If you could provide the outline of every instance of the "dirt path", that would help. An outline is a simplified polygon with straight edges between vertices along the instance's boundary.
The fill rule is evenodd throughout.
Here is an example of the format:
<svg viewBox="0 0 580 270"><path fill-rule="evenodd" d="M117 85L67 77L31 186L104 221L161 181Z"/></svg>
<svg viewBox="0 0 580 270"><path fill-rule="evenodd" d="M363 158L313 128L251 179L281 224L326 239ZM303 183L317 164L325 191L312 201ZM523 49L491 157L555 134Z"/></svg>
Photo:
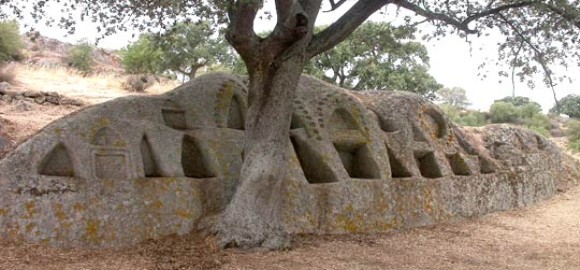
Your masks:
<svg viewBox="0 0 580 270"><path fill-rule="evenodd" d="M275 252L248 252L237 250L221 251L209 242L192 237L184 238L172 237L142 244L122 250L88 251L51 249L38 246L0 242L0 269L299 269L515 269L580 269L580 187L575 187L567 192L559 194L551 200L523 209L493 214L477 219L379 235L329 236L298 236L294 238L294 247L291 251Z"/></svg>
<svg viewBox="0 0 580 270"><path fill-rule="evenodd" d="M322 241L315 237L305 237L300 240L293 251L264 254L245 254L238 252L231 252L230 261L223 269L580 269L580 188L577 187L566 193L557 195L554 199L528 208L507 212L491 214L479 219L470 220L455 224L421 228L386 235L366 236L324 237Z"/></svg>

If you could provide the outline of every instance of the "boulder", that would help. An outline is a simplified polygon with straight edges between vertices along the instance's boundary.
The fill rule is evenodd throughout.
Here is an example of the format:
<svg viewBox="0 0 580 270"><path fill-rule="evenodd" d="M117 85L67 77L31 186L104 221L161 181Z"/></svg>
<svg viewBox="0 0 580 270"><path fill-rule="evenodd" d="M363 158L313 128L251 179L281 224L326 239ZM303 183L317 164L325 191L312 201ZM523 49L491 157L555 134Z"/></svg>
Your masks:
<svg viewBox="0 0 580 270"><path fill-rule="evenodd" d="M194 79L170 92L157 96L129 96L86 108L52 123L0 161L0 237L67 247L117 247L167 235L188 233L203 219L221 212L231 200L239 183L238 178L243 163L244 121L247 108L247 88L242 78L226 74L209 74ZM555 145L533 132L508 126L497 125L476 129L465 129L455 126L436 105L414 94L382 91L351 92L306 76L301 79L294 103L295 110L288 138L290 159L288 163L289 174L284 180L282 224L289 233L374 233L454 221L525 206L551 197L555 192L554 180L566 176L561 162L562 154Z"/></svg>
<svg viewBox="0 0 580 270"><path fill-rule="evenodd" d="M8 82L0 82L0 95L5 95L7 91L8 90L12 87L11 86Z"/></svg>
<svg viewBox="0 0 580 270"><path fill-rule="evenodd" d="M29 90L28 90L24 92L23 91L23 96L30 98L37 98L45 95L39 91Z"/></svg>

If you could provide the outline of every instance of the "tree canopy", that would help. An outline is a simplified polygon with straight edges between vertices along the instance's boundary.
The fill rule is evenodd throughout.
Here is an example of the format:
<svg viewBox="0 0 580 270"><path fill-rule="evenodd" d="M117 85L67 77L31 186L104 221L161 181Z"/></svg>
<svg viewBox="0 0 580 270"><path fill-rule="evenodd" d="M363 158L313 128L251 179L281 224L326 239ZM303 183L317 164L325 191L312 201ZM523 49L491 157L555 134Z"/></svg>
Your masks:
<svg viewBox="0 0 580 270"><path fill-rule="evenodd" d="M189 79L194 78L198 70L203 67L207 67L216 64L231 64L235 56L224 39L219 36L215 36L211 26L207 23L177 23L167 31L157 34L150 33L141 35L137 41L129 45L121 51L124 66L126 71L131 74L158 74L168 71L180 74Z"/></svg>
<svg viewBox="0 0 580 270"><path fill-rule="evenodd" d="M426 47L415 40L415 27L394 27L387 23L381 22L366 22L344 41L333 48L314 57L306 68L306 72L334 83L342 87L354 90L400 90L414 92L430 99L434 98L434 93L442 86L428 73L429 63L429 57ZM326 27L319 27L320 31Z"/></svg>
<svg viewBox="0 0 580 270"><path fill-rule="evenodd" d="M441 103L451 106L459 108L465 108L471 104L468 99L466 95L466 90L462 88L458 87L454 87L452 88L443 88L438 91L437 94L440 98Z"/></svg>
<svg viewBox="0 0 580 270"><path fill-rule="evenodd" d="M0 24L0 64L7 61L16 60L20 59L20 50L23 46L20 36L19 31L19 26L17 22L13 21L2 21Z"/></svg>
<svg viewBox="0 0 580 270"><path fill-rule="evenodd" d="M562 113L568 115L569 117L576 118L580 118L580 95L570 94L560 99L559 104L560 105L559 110L560 108L559 113ZM558 113L558 108L559 107L555 106L549 110L552 113Z"/></svg>

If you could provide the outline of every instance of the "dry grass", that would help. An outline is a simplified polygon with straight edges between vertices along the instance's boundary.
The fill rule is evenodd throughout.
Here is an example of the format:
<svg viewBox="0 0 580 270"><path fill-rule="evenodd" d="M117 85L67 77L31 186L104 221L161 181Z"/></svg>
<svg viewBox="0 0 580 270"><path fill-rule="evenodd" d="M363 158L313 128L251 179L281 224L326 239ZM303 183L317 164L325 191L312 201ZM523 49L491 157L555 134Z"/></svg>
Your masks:
<svg viewBox="0 0 580 270"><path fill-rule="evenodd" d="M116 98L129 95L127 91L123 90L122 83L126 76L122 74L108 73L85 76L70 69L62 68L58 67L54 68L42 68L25 65L16 65L16 72L19 77L16 85L20 88L41 91L54 91L71 98L75 98L83 100L90 104L96 104ZM180 82L174 81L162 81L161 83L155 82L152 86L147 89L146 93L153 94L158 94L166 92L178 86Z"/></svg>

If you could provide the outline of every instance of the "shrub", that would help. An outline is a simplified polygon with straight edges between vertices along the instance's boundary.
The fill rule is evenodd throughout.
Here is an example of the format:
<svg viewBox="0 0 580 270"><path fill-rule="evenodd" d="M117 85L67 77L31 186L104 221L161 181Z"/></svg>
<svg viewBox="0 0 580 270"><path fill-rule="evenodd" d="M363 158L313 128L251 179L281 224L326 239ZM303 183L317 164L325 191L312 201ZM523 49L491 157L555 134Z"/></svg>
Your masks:
<svg viewBox="0 0 580 270"><path fill-rule="evenodd" d="M574 152L580 152L580 121L576 120L571 120L566 124L567 128L566 133L569 140L569 143L568 148Z"/></svg>
<svg viewBox="0 0 580 270"><path fill-rule="evenodd" d="M11 64L7 64L9 65L0 66L0 83L2 82L13 83L16 76L16 69L15 65Z"/></svg>
<svg viewBox="0 0 580 270"><path fill-rule="evenodd" d="M580 140L580 121L576 120L571 120L567 123L566 127L567 126L566 134L570 141L576 141Z"/></svg>
<svg viewBox="0 0 580 270"><path fill-rule="evenodd" d="M0 63L14 60L18 61L22 59L22 55L20 51L23 46L19 32L19 26L17 22L13 21L4 21L0 23Z"/></svg>
<svg viewBox="0 0 580 270"><path fill-rule="evenodd" d="M463 126L482 126L486 124L486 118L485 113L479 112L480 111L465 110L453 105L445 104L441 104L440 107L445 113L451 121Z"/></svg>
<svg viewBox="0 0 580 270"><path fill-rule="evenodd" d="M93 70L94 64L95 66L95 61L93 57L93 46L86 41L82 41L73 47L70 51L67 58L68 62L68 65L80 71L84 74L90 74Z"/></svg>
<svg viewBox="0 0 580 270"><path fill-rule="evenodd" d="M467 112L459 117L456 122L461 125L466 126L471 126L478 127L486 125L486 118L484 113L477 111L467 111Z"/></svg>
<svg viewBox="0 0 580 270"><path fill-rule="evenodd" d="M126 80L122 83L122 87L126 90L134 92L142 92L146 89L153 85L153 84L155 80L153 76L141 75L129 75Z"/></svg>
<svg viewBox="0 0 580 270"><path fill-rule="evenodd" d="M537 115L542 115L541 113L542 109L541 108L538 104L534 103L527 103L527 104L520 106L515 107L517 108L518 116L523 119L533 118Z"/></svg>
<svg viewBox="0 0 580 270"><path fill-rule="evenodd" d="M490 117L492 123L517 123L518 118L518 111L515 105L511 103L501 102L496 102L491 105L490 110Z"/></svg>
<svg viewBox="0 0 580 270"><path fill-rule="evenodd" d="M156 74L161 73L161 56L162 52L156 45L152 39L152 37L148 35L142 35L137 41L127 46L125 49L121 50L122 63L125 70L128 74Z"/></svg>

